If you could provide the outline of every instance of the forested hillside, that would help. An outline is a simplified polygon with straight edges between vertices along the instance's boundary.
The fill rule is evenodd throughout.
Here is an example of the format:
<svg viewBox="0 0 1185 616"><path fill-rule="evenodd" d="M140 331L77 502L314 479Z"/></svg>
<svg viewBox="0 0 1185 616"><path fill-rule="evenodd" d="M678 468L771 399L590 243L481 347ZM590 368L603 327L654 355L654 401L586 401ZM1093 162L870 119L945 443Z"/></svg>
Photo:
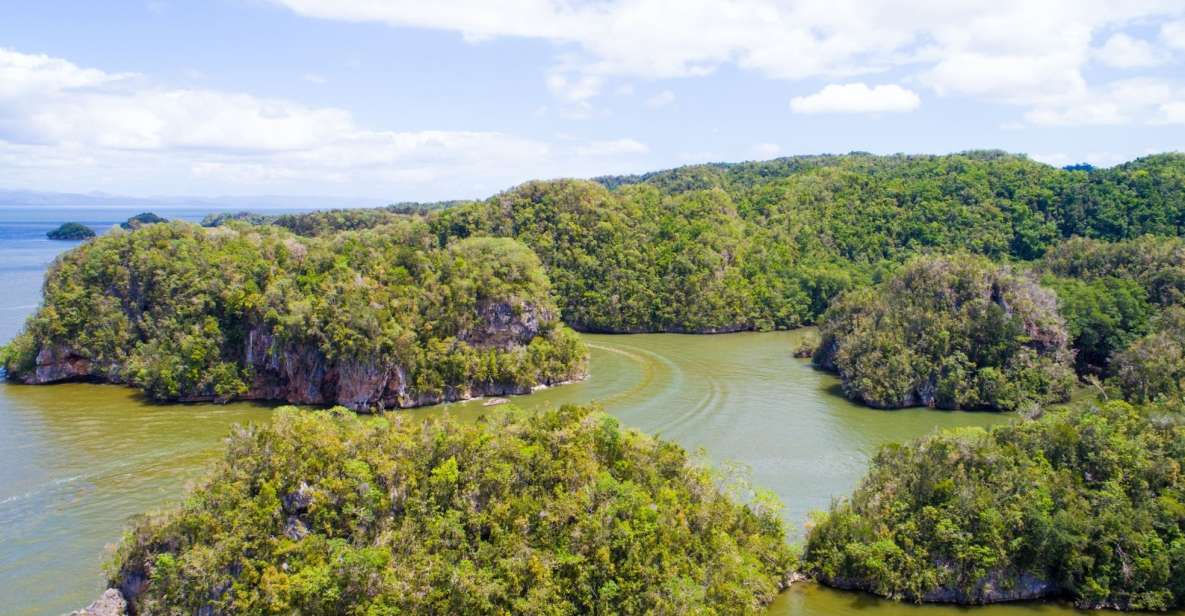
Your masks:
<svg viewBox="0 0 1185 616"><path fill-rule="evenodd" d="M538 253L553 280L565 321L580 329L599 331L719 331L785 328L816 322L838 292L878 280L888 270L919 253L966 251L997 259L1036 260L1061 241L1076 236L1112 241L1151 235L1176 236L1185 228L1185 154L1155 155L1109 169L1059 169L1015 155L986 151L940 156L877 156L862 154L784 158L765 162L692 166L638 176L528 183L483 201L457 204L425 215L441 244L469 235L493 235L519 238ZM382 224L399 215L389 209L288 216L280 223L300 234L315 235Z"/></svg>
<svg viewBox="0 0 1185 616"><path fill-rule="evenodd" d="M1081 607L1160 610L1185 606L1185 480L1180 472L1185 456L1185 432L1179 411L1135 408L1121 401L1053 413L1037 421L1020 421L988 431L973 429L941 433L908 444L885 447L873 459L870 471L850 500L841 501L812 522L804 557L807 569L825 583L913 601L976 603L1055 597L1071 598Z"/></svg>
<svg viewBox="0 0 1185 616"><path fill-rule="evenodd" d="M517 240L474 237L439 249L425 224L403 218L388 226L305 239L274 226L208 229L185 223L152 224L130 232L114 232L86 243L58 259L46 278L44 304L1 357L10 378L33 384L87 378L134 384L159 400L271 399L313 404L341 404L357 410L412 406L485 394L526 393L534 386L582 377L586 351L573 333L560 324L549 284L537 257Z"/></svg>
<svg viewBox="0 0 1185 616"><path fill-rule="evenodd" d="M242 430L231 438L226 457L180 507L141 520L126 537L110 569L111 586L120 588L138 613L201 613L213 604L224 614L756 614L783 587L794 562L775 507L737 505L709 470L693 465L680 447L620 427L615 419L585 407L566 407L531 416L496 415L474 425L451 421L363 421L344 413L280 410L271 426Z"/></svg>
<svg viewBox="0 0 1185 616"><path fill-rule="evenodd" d="M1074 381L1067 331L1054 294L1023 275L980 256L958 255L917 257L879 286L847 292L831 306L820 329L821 341L813 362L840 375L846 396L884 409L920 405L949 409L1013 410L1068 400Z"/></svg>

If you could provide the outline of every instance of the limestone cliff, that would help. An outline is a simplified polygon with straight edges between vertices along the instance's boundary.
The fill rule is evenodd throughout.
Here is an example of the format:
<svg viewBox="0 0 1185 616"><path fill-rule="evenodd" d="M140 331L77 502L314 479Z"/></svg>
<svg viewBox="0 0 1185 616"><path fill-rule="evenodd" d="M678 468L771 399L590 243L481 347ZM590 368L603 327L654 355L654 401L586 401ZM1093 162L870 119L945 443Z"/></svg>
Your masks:
<svg viewBox="0 0 1185 616"><path fill-rule="evenodd" d="M408 368L396 362L330 357L318 347L279 341L271 328L258 324L250 327L242 352L242 362L251 376L247 390L232 396L192 393L176 397L181 402L245 400L278 401L310 405L340 405L358 411L405 408L480 397L530 393L535 386L548 386L584 378L586 369L582 361L561 374L543 374L538 381L527 383L510 380L483 380L427 391L420 390L410 381ZM523 352L536 337L546 337L556 321L555 314L535 306L515 307L503 302L485 304L479 311L476 327L460 338L476 350L495 349L505 352ZM72 381L124 383L125 366L97 361L67 343L45 345L38 352L33 370L11 372L10 378L25 384L38 385Z"/></svg>
<svg viewBox="0 0 1185 616"><path fill-rule="evenodd" d="M32 385L83 380L133 385L160 401L273 400L306 405L340 405L360 411L402 408L489 395L524 394L536 387L584 378L587 353L578 336L562 324L547 279L535 254L514 240L472 237L439 249L421 227L391 227L320 238L297 238L275 227L242 232L172 223L101 237L63 255L46 276L45 302L21 335L0 353L8 379Z"/></svg>

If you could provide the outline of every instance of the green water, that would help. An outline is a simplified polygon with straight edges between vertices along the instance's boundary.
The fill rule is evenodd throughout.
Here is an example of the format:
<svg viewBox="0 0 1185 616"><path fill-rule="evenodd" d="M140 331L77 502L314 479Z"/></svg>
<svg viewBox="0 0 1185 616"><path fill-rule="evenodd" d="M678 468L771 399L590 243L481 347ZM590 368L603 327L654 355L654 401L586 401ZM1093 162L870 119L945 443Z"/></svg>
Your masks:
<svg viewBox="0 0 1185 616"><path fill-rule="evenodd" d="M825 508L832 498L847 494L863 472L867 458L880 443L909 439L940 427L992 424L1007 420L999 415L917 410L883 412L852 405L836 394L836 380L790 355L803 332L703 336L651 335L586 337L592 348L591 377L586 381L545 390L513 400L524 408L596 401L628 425L672 439L691 449L701 448L713 462L734 461L750 467L753 482L776 492L786 505L785 515L793 534L799 535L808 510ZM42 387L0 385L0 594L7 614L57 614L87 604L101 589L100 565L132 515L174 502L218 453L220 443L234 423L269 420L269 407L254 405L151 405L125 387L73 384ZM965 609L906 605L800 584L771 606L771 614L805 616L843 614L941 616L972 611L979 615L1070 614L1071 610L1046 604ZM470 419L486 411L478 401L406 411L417 416L450 415Z"/></svg>

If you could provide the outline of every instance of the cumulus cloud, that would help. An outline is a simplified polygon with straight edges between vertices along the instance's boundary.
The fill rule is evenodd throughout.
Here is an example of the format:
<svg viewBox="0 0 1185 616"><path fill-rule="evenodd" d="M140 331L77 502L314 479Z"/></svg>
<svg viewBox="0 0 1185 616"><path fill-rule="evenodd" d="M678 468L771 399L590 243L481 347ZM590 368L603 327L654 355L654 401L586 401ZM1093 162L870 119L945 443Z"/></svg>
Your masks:
<svg viewBox="0 0 1185 616"><path fill-rule="evenodd" d="M313 107L286 100L211 89L174 88L148 82L144 77L81 67L64 59L0 49L0 184L87 190L119 184L173 181L189 186L195 178L221 186L258 190L318 190L358 194L358 190L402 198L435 197L447 189L452 196L478 196L539 175L591 175L614 167L615 161L649 151L646 145L631 139L561 144L494 131L390 131L360 126L348 111L330 107Z"/></svg>
<svg viewBox="0 0 1185 616"><path fill-rule="evenodd" d="M807 114L830 113L873 113L913 111L920 106L920 98L916 93L895 84L879 85L872 87L860 82L845 84L830 84L815 94L793 98L789 105L794 112Z"/></svg>
<svg viewBox="0 0 1185 616"><path fill-rule="evenodd" d="M1181 50L1185 50L1185 20L1164 23L1160 30L1160 37L1165 45Z"/></svg>
<svg viewBox="0 0 1185 616"><path fill-rule="evenodd" d="M1051 126L1116 125L1137 123L1152 124L1170 124L1185 123L1185 119L1175 112L1185 97L1185 86L1164 79L1136 78L1111 82L1092 90L1082 92L1078 96L1048 104L1038 105L1024 115L1031 124Z"/></svg>
<svg viewBox="0 0 1185 616"><path fill-rule="evenodd" d="M971 96L989 101L1041 109L1040 116L1060 104L1073 104L1093 88L1084 73L1094 58L1133 68L1147 66L1159 56L1149 43L1118 32L1131 23L1165 21L1161 34L1165 43L1185 47L1185 22L1185 6L1178 0L1041 0L962 0L958 2L868 2L864 0L682 0L674 10L668 0L608 0L578 4L564 0L517 0L497 3L469 0L430 4L413 0L271 0L305 16L342 20L383 22L394 26L429 28L461 32L469 41L511 36L553 41L569 72L597 77L597 85L612 77L672 78L705 75L727 64L777 79L825 78L836 82L895 69L904 71L939 94ZM561 94L572 90L586 102L598 88L554 88ZM1113 32L1099 49L1095 37ZM569 75L563 85L582 83Z"/></svg>
<svg viewBox="0 0 1185 616"><path fill-rule="evenodd" d="M1123 33L1118 33L1111 36L1102 47L1096 51L1096 55L1100 61L1109 66L1125 69L1156 66L1163 63L1166 59L1166 55L1147 41L1135 38Z"/></svg>
<svg viewBox="0 0 1185 616"><path fill-rule="evenodd" d="M135 74L109 74L99 70L81 68L68 61L41 54L25 54L0 47L0 100L11 100L19 97L59 93L67 90L115 83L136 78Z"/></svg>

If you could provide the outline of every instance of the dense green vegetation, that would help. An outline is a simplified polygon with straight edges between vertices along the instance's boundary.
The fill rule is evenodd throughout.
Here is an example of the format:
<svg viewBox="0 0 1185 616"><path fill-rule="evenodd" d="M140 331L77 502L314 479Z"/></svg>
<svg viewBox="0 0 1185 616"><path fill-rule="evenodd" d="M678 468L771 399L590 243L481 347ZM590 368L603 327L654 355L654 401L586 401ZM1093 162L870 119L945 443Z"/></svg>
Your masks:
<svg viewBox="0 0 1185 616"><path fill-rule="evenodd" d="M66 222L55 229L47 232L48 239L55 240L81 240L88 239L96 235L93 229L80 223L72 222Z"/></svg>
<svg viewBox="0 0 1185 616"><path fill-rule="evenodd" d="M120 223L120 227L126 230L132 230L137 229L143 226L167 222L168 220L154 213L146 212L131 217L123 223Z"/></svg>
<svg viewBox="0 0 1185 616"><path fill-rule="evenodd" d="M1062 278L1047 276L1042 279L1042 284L1056 292L1060 312L1065 319L1072 346L1076 353L1075 368L1080 375L1109 375L1111 358L1116 351L1126 348L1133 340L1147 331L1149 318L1154 310L1147 300L1147 292L1138 281L1110 276L1088 281L1075 278Z"/></svg>
<svg viewBox="0 0 1185 616"><path fill-rule="evenodd" d="M1185 606L1185 423L1179 415L1136 409L1121 401L1095 407L1051 413L1037 421L1021 421L987 431L970 429L937 434L909 444L885 447L873 459L870 471L850 500L840 501L814 520L804 553L805 566L822 581L904 599L979 602L1038 596L1070 597L1081 606L1159 610Z"/></svg>
<svg viewBox="0 0 1185 616"><path fill-rule="evenodd" d="M271 426L244 429L231 438L226 458L180 508L144 518L126 537L110 569L113 585L123 587L140 614L193 614L208 609L224 614L734 614L755 613L776 594L794 564L776 507L764 498L742 507L718 489L719 479L691 463L681 447L620 428L613 418L585 407L567 407L526 417L495 415L470 426L454 421L361 420L343 412L278 411Z"/></svg>
<svg viewBox="0 0 1185 616"><path fill-rule="evenodd" d="M1136 340L1113 355L1112 364L1113 377L1109 382L1118 388L1124 398L1138 403L1156 401L1168 402L1173 401L1180 402L1185 391L1185 306L1171 306L1153 319L1150 333Z"/></svg>
<svg viewBox="0 0 1185 616"><path fill-rule="evenodd" d="M247 211L214 213L205 216L200 224L206 227L218 227L234 222L256 225L272 224L286 228L300 235L317 236L345 230L358 230L398 222L405 216L421 215L459 205L461 201L422 202L402 202L379 208L366 209L362 208L322 210L298 214L265 214Z"/></svg>
<svg viewBox="0 0 1185 616"><path fill-rule="evenodd" d="M559 324L549 285L537 258L525 247L510 239L474 238L437 249L425 225L405 219L397 224L321 238L299 238L276 226L208 229L184 223L159 224L97 238L58 258L46 278L44 304L3 354L9 377L34 382L84 376L135 384L157 399L279 398L312 403L336 401L356 407L401 406L462 396L468 391L526 391L533 385L567 380L583 374L585 350L574 334ZM66 360L47 378L35 364L40 351ZM376 390L347 403L341 391L356 386ZM268 389L291 384L304 393Z"/></svg>
<svg viewBox="0 0 1185 616"><path fill-rule="evenodd" d="M446 204L448 208L423 208L441 243L475 234L516 237L538 252L554 282L566 322L578 328L602 331L713 331L784 328L815 322L839 291L868 284L918 253L968 251L997 259L1037 259L1063 239L1078 236L1114 241L1150 234L1176 236L1185 221L1185 154L1151 156L1110 169L1058 169L1013 155L989 151L942 156L809 156L741 164L692 166L640 176L532 182L480 202ZM328 212L290 216L276 222L299 234L314 235L387 223L405 209L395 208Z"/></svg>
<svg viewBox="0 0 1185 616"><path fill-rule="evenodd" d="M1058 277L1079 279L1087 282L1102 281L1109 283L1119 280L1137 282L1146 292L1148 301L1156 305L1165 306L1181 303L1185 298L1185 239L1178 237L1161 237L1146 235L1129 240L1112 242L1079 238L1072 239L1053 247L1037 265L1039 270Z"/></svg>
<svg viewBox="0 0 1185 616"><path fill-rule="evenodd" d="M1103 375L1119 395L1139 403L1163 397L1181 399L1181 380L1185 375L1185 320L1180 307L1185 296L1185 240L1175 237L1143 236L1132 240L1109 242L1076 238L1055 247L1038 263L1038 270L1045 273L1044 283L1057 290L1061 310L1067 319L1077 352L1079 371Z"/></svg>
<svg viewBox="0 0 1185 616"><path fill-rule="evenodd" d="M1056 297L1033 280L980 256L916 257L876 288L864 288L845 293L831 306L820 328L821 341L814 355L815 364L840 373L845 395L875 407L892 408L920 405L949 409L984 409L1007 410L1068 399L1073 383L1065 324L1057 311Z"/></svg>
<svg viewBox="0 0 1185 616"><path fill-rule="evenodd" d="M204 227L217 227L226 225L233 222L240 222L251 225L259 225L272 224L276 219L278 215L272 215L259 213L248 211L240 211L236 212L225 212L211 213L204 216L199 224Z"/></svg>

